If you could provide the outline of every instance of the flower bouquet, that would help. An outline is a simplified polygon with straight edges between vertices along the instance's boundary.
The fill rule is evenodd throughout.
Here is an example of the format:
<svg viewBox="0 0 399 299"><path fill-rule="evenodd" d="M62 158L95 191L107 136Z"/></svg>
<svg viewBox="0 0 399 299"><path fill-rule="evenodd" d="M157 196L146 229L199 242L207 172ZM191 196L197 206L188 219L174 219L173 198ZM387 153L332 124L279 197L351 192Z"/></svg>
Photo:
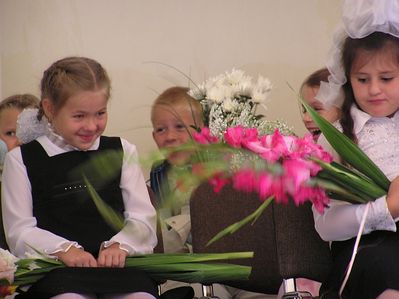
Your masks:
<svg viewBox="0 0 399 299"><path fill-rule="evenodd" d="M259 105L266 109L266 104L272 89L272 85L269 79L259 76L256 81L241 70L233 69L232 71L210 78L200 85L197 85L189 91L189 95L198 100L202 104L205 126L209 127L211 134L219 138L223 138L224 131L229 127L241 126L245 128L258 128L260 134L266 134L271 133L278 128L282 134L293 134L291 128L285 123L278 120L274 121L266 120L263 115L257 113L257 109Z"/></svg>
<svg viewBox="0 0 399 299"><path fill-rule="evenodd" d="M194 152L189 163L192 167L173 169L179 178L176 188L189 190L194 188L203 182L207 181L213 185L215 192L219 192L225 184L232 184L233 188L241 191L258 193L260 200L264 201L258 210L241 221L228 227L212 239L209 244L228 234L233 233L242 226L256 219L272 200L283 204L292 199L297 206L309 200L321 214L331 198L354 203L364 203L386 195L390 182L378 167L348 138L328 122L319 116L306 102L302 101L304 106L308 111L327 139L345 161L347 166L332 161L332 157L313 141L310 134L301 139L292 134L281 135L277 127L275 133L262 134L258 128L241 126L225 127L221 137L221 130L214 130L216 135L211 131L212 117L209 118L209 128L205 128L199 133L194 135L194 142L184 146L183 149Z"/></svg>

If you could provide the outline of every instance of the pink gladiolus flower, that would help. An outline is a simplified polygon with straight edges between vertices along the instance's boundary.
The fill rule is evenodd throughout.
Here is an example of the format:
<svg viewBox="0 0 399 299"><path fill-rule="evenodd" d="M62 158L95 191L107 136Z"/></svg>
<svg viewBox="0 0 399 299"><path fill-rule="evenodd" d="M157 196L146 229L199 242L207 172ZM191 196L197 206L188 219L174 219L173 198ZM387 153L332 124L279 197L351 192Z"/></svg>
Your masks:
<svg viewBox="0 0 399 299"><path fill-rule="evenodd" d="M287 143L286 140L288 141L292 141L291 138L285 138L280 134L278 130L276 130L272 136L271 134L271 146L276 152L280 153L281 156L285 156L289 154L289 147L290 143Z"/></svg>
<svg viewBox="0 0 399 299"><path fill-rule="evenodd" d="M308 165L305 161L297 159L290 159L288 160L284 160L282 164L284 169L284 180L287 184L287 191L291 194L297 193L300 188L303 184L309 180L310 176L310 171Z"/></svg>
<svg viewBox="0 0 399 299"><path fill-rule="evenodd" d="M227 143L232 146L236 148L240 148L241 147L241 143L243 139L244 128L240 126L236 126L238 127L231 128L227 128L225 135L224 133L224 138Z"/></svg>
<svg viewBox="0 0 399 299"><path fill-rule="evenodd" d="M223 188L226 185L230 182L229 179L225 178L224 178L222 174L217 174L209 180L209 182L213 187L213 189L215 193L219 193Z"/></svg>
<svg viewBox="0 0 399 299"><path fill-rule="evenodd" d="M236 148L241 148L239 147L245 146L245 144L249 142L256 141L258 138L258 132L256 128L244 128L240 126L236 126L238 127L231 128L227 128L225 135L224 133L224 138L227 143L232 146Z"/></svg>
<svg viewBox="0 0 399 299"><path fill-rule="evenodd" d="M280 157L279 153L278 153L272 148L265 147L263 143L260 141L252 141L246 143L245 147L249 150L253 152L258 154L261 157L267 161L272 162L273 162L277 161Z"/></svg>
<svg viewBox="0 0 399 299"><path fill-rule="evenodd" d="M300 138L293 136L283 136L277 129L273 134L260 136L256 128L245 128L239 126L226 129L224 139L229 146L236 148L245 148L265 160L268 165L262 166L259 160L248 159L240 167L231 174L227 173L216 173L209 181L214 187L215 192L219 192L225 185L231 183L236 190L246 192L257 192L262 201L273 195L277 203L287 203L290 198L298 205L302 204L307 201L311 201L318 211L323 211L329 200L323 189L309 185L309 181L319 173L321 166L308 158L315 158L330 163L333 158L322 147L314 142L310 134ZM199 134L195 134L195 140L200 143L205 144L217 142L217 138L211 135L209 129L205 128ZM206 169L193 165L193 172L197 172L197 176L203 176ZM227 164L236 157L234 153L223 156ZM256 161L256 165L251 163Z"/></svg>
<svg viewBox="0 0 399 299"><path fill-rule="evenodd" d="M241 143L244 145L249 142L255 141L258 140L258 130L255 128L245 128Z"/></svg>
<svg viewBox="0 0 399 299"><path fill-rule="evenodd" d="M200 133L194 132L193 138L197 143L202 144L206 144L215 143L219 142L218 138L212 135L211 134L209 128L205 127L203 128L202 128Z"/></svg>
<svg viewBox="0 0 399 299"><path fill-rule="evenodd" d="M303 138L299 138L296 142L297 150L297 152L301 154L303 158L307 157L312 156L323 161L327 163L331 163L333 161L333 157L327 152L323 150L323 149L320 145L315 143L311 134L306 134Z"/></svg>
<svg viewBox="0 0 399 299"><path fill-rule="evenodd" d="M324 190L322 188L316 187L317 188L313 188L313 194L311 198L311 201L316 209L320 214L323 214L324 210L324 208L328 207L329 199L326 194Z"/></svg>
<svg viewBox="0 0 399 299"><path fill-rule="evenodd" d="M273 176L266 172L262 172L264 173L260 173L258 177L258 188L257 192L259 193L261 200L263 200L271 196L271 187L273 183Z"/></svg>
<svg viewBox="0 0 399 299"><path fill-rule="evenodd" d="M256 190L257 182L256 173L251 169L241 169L234 173L232 179L234 189L241 191L248 192L252 192Z"/></svg>
<svg viewBox="0 0 399 299"><path fill-rule="evenodd" d="M305 186L300 187L295 194L291 194L291 196L296 206L298 206L309 200L313 197L314 197L315 191L313 187Z"/></svg>
<svg viewBox="0 0 399 299"><path fill-rule="evenodd" d="M285 187L281 178L282 177L278 177L274 179L272 184L271 187L271 194L273 194L277 203L282 203L287 204L288 202L288 197L286 193L285 192Z"/></svg>

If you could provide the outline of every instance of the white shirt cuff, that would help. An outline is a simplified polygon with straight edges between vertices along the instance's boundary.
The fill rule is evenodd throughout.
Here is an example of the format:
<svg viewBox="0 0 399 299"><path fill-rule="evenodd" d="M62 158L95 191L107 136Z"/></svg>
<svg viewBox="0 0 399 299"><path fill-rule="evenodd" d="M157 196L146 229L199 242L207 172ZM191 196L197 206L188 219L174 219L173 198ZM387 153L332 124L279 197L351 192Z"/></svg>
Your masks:
<svg viewBox="0 0 399 299"><path fill-rule="evenodd" d="M371 204L369 212L367 216L363 234L367 234L373 231L380 230L392 231L395 232L396 230L396 226L395 222L390 213L388 209L386 201L386 196L379 198L373 202ZM363 213L365 209L366 205L363 205L362 208L356 211L356 216L360 223Z"/></svg>

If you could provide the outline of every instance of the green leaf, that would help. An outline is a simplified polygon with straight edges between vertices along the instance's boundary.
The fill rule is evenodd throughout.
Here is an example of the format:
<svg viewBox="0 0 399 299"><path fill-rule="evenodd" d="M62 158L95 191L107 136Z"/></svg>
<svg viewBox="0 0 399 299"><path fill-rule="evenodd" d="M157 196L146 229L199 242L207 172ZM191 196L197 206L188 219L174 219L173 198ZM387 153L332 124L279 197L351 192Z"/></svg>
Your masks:
<svg viewBox="0 0 399 299"><path fill-rule="evenodd" d="M272 201L275 198L272 196L267 199L252 213L243 219L237 222L230 225L226 228L221 231L212 238L207 244L207 246L208 246L213 243L227 235L235 233L238 230L245 225L251 222L255 222L259 217Z"/></svg>
<svg viewBox="0 0 399 299"><path fill-rule="evenodd" d="M177 253L171 254L152 254L128 257L126 260L125 267L134 267L144 271L154 278L158 279L167 280L171 279L186 282L195 282L204 283L217 281L234 280L247 280L251 272L251 267L232 264L220 263L215 263L214 261L249 258L253 257L253 252L230 252L232 253L188 254L181 254ZM63 263L53 260L54 262L44 258L42 259L22 259L18 261L18 267L15 276L14 285L20 287L32 284L43 277L47 273L55 269L65 267ZM30 264L34 261L37 265L41 265L41 268L32 269L20 268ZM0 285L10 285L6 280L1 280Z"/></svg>
<svg viewBox="0 0 399 299"><path fill-rule="evenodd" d="M96 191L88 180L86 176L84 175L83 177L88 190L91 197L97 208L99 212L107 223L113 228L116 230L114 231L119 231L123 228L124 224L124 220L123 216L119 214L104 202Z"/></svg>
<svg viewBox="0 0 399 299"><path fill-rule="evenodd" d="M334 149L342 158L342 159L365 175L371 179L384 190L388 190L390 182L386 176L362 150L350 139L317 113L316 111L301 98L300 101L316 124Z"/></svg>
<svg viewBox="0 0 399 299"><path fill-rule="evenodd" d="M368 199L367 201L373 200L382 196L386 194L386 191L369 179L352 171L346 169L345 170L343 166L336 163L326 163L319 160L315 162L317 162L324 170L318 174L318 177L322 177L330 179L342 187L349 189L356 194L363 197L364 199Z"/></svg>

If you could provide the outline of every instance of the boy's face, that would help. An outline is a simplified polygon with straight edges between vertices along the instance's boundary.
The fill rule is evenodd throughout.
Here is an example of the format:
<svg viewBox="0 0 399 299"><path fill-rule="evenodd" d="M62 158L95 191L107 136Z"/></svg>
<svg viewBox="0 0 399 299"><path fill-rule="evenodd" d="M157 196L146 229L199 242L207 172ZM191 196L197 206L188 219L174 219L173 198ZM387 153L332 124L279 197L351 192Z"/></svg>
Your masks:
<svg viewBox="0 0 399 299"><path fill-rule="evenodd" d="M18 115L21 113L21 110L17 108L13 107L3 109L0 113L0 139L4 141L6 143L8 151L18 146L19 142L16 136L16 128Z"/></svg>
<svg viewBox="0 0 399 299"><path fill-rule="evenodd" d="M186 143L191 139L191 135L196 131L191 127L199 124L194 124L193 116L190 108L183 105L179 105L171 107L164 105L156 105L153 110L152 118L153 128L153 138L159 149L177 147ZM172 164L177 164L184 161L188 154L180 152L169 156L168 161Z"/></svg>

